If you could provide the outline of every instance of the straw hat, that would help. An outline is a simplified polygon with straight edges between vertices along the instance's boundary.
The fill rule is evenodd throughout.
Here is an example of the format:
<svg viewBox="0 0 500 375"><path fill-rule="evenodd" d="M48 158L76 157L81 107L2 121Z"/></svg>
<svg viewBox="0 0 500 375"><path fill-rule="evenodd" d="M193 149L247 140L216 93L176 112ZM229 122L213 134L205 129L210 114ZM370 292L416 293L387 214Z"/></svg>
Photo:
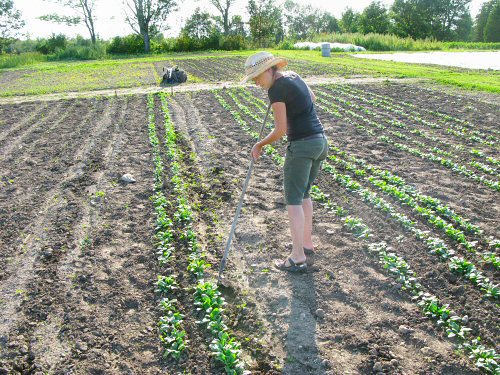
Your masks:
<svg viewBox="0 0 500 375"><path fill-rule="evenodd" d="M272 54L268 52L259 52L255 54L248 57L245 63L245 76L240 83L244 83L251 79L256 77L268 69L274 66L281 68L285 67L289 63L284 58L276 57Z"/></svg>

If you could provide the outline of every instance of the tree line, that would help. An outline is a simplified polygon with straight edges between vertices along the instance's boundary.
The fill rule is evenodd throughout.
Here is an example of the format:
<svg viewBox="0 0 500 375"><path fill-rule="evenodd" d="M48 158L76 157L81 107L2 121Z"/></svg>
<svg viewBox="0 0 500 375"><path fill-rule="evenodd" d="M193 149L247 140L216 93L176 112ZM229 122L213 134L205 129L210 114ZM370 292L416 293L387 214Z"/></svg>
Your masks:
<svg viewBox="0 0 500 375"><path fill-rule="evenodd" d="M490 0L484 3L473 21L469 9L471 0L395 0L391 6L387 7L379 1L373 0L361 13L347 7L338 19L330 13L292 0L287 0L282 6L271 0L249 0L246 9L249 15L247 21L240 15L229 16L236 0L208 0L215 13L210 13L197 8L186 21L176 41L177 47L186 50L209 48L239 49L249 45L256 47L272 47L284 41L300 41L320 35L333 33L390 34L405 38L422 39L428 38L440 41L500 42L500 0ZM116 51L133 52L126 49L133 43L146 52L151 52L151 41L162 37L161 32L169 26L164 22L169 15L179 11L182 6L177 0L123 0L125 18L135 36L113 38L109 45ZM86 25L92 46L98 44L98 31L95 27L96 23L95 9L98 0L45 0L59 3L66 10L65 14L48 14L40 16L41 20L69 25ZM19 31L25 24L21 13L14 6L13 0L0 0L0 52L17 38Z"/></svg>

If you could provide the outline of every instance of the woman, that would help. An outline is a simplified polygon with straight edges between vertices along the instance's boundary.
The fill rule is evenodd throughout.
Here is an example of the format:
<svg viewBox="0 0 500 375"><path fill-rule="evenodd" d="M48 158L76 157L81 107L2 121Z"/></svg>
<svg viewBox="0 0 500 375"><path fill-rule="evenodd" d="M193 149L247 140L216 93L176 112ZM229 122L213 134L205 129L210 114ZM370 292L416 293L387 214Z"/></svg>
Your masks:
<svg viewBox="0 0 500 375"><path fill-rule="evenodd" d="M292 250L287 259L276 263L277 269L294 272L307 270L306 255L315 253L312 241L312 222L313 210L312 203L309 193L312 183L319 173L322 161L326 158L328 146L323 127L317 116L314 105L315 96L300 76L293 72L284 72L280 70L288 64L284 58L278 58L267 52L258 52L247 59L245 63L245 76L241 83L252 80L259 86L267 90L273 111L275 126L274 130L252 147L252 156L256 161L261 154L263 147L278 140L286 134L289 142L287 149L284 167L284 189L292 241Z"/></svg>

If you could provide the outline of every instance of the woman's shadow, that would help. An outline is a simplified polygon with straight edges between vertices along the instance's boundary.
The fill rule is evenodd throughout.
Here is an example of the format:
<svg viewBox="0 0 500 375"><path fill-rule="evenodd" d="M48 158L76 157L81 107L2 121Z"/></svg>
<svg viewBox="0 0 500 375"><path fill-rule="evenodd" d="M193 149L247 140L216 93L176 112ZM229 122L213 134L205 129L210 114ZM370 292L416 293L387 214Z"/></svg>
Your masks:
<svg viewBox="0 0 500 375"><path fill-rule="evenodd" d="M317 304L313 273L309 272L302 274L294 274L290 275L292 284L291 310L289 315L288 328L285 344L286 357L283 369L283 374L295 375L316 374L324 374L325 370L322 366L322 361L316 344Z"/></svg>

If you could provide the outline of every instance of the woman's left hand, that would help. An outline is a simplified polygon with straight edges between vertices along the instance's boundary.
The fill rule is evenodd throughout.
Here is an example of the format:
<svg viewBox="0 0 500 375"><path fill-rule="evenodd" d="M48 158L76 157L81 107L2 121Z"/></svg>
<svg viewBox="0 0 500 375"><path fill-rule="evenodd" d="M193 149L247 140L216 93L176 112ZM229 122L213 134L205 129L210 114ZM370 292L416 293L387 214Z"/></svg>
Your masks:
<svg viewBox="0 0 500 375"><path fill-rule="evenodd" d="M262 146L258 143L257 143L253 146L251 154L255 162L259 158L262 152Z"/></svg>

